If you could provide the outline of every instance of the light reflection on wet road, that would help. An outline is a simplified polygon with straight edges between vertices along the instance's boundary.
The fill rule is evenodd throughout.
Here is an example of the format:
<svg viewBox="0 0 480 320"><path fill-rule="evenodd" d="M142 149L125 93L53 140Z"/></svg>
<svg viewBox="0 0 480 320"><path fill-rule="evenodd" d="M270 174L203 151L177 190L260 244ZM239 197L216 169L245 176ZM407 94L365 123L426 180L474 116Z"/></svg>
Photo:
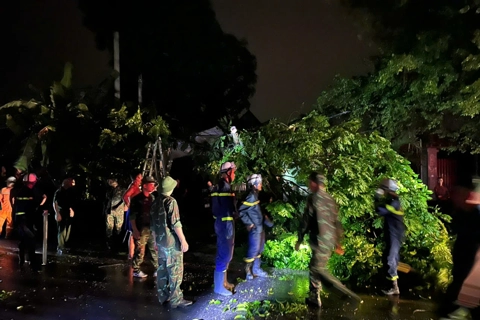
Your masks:
<svg viewBox="0 0 480 320"><path fill-rule="evenodd" d="M78 256L49 257L49 263L40 274L32 274L27 266L22 272L18 268L16 255L10 251L0 248L0 290L15 291L13 296L0 303L0 319L38 320L47 319L151 319L159 320L168 319L188 320L199 319L211 320L222 319L233 319L237 314L231 310L239 303L247 301L266 300L303 303L308 291L307 273L281 270L273 270L271 278L238 283L235 296L225 297L215 295L212 290L213 255L187 254L185 267L184 292L186 298L195 300L195 304L187 309L174 310L158 304L153 278L138 280L132 277L131 269L120 259ZM358 308L347 301L342 301L332 295L323 298L324 308L319 311L309 307L307 314L280 315L275 313L267 319L347 319L435 319L433 312L435 305L429 300L415 300L389 299L385 297L363 295L364 303ZM232 264L230 276L231 281L242 276L242 264ZM209 302L219 299L221 304L215 305ZM228 303L232 298L237 301ZM147 266L146 270L153 273Z"/></svg>

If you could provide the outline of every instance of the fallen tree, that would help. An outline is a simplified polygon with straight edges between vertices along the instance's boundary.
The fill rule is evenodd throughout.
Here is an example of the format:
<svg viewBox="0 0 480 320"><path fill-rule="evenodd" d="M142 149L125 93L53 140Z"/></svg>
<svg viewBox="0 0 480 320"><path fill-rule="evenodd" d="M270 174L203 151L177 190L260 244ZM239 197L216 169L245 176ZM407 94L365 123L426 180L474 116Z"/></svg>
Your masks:
<svg viewBox="0 0 480 320"><path fill-rule="evenodd" d="M264 256L269 263L278 268L307 269L310 253L307 247L298 252L294 251L299 218L303 210L307 190L303 184L311 170L322 172L328 177L328 190L340 205L340 218L345 229L344 256L334 255L329 263L330 270L341 279L361 285L374 281L378 277L384 277L381 266L381 254L385 244L382 235L383 220L374 212L373 196L380 180L385 177L396 179L399 183L407 230L405 243L401 252L402 261L409 264L423 275L428 287L445 288L450 279L451 258L448 233L444 226L447 217L437 212L429 212L427 202L431 193L409 166L409 162L393 150L389 142L376 133L364 134L359 131L361 123L353 121L334 126L330 125L328 118L314 112L290 125L273 120L255 132L240 132L242 144L219 152L218 148L212 151L205 169L212 174L218 171L220 164L225 161L234 161L238 168L236 182L243 182L250 173L260 173L264 178L264 188L273 195L273 202L265 206L276 222L272 232L274 239L267 241ZM217 147L228 144L229 136L223 136L215 143Z"/></svg>

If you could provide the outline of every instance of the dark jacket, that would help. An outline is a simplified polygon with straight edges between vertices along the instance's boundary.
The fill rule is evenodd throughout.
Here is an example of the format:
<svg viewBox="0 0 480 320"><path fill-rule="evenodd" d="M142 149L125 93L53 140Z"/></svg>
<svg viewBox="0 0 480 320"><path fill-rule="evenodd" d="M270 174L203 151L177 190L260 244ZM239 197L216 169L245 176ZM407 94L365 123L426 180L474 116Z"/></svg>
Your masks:
<svg viewBox="0 0 480 320"><path fill-rule="evenodd" d="M155 197L153 193L146 197L143 192L131 198L130 206L129 221L136 221L136 226L138 230L142 230L144 228L150 228L151 221L151 217L150 210L151 212L151 207L155 199Z"/></svg>
<svg viewBox="0 0 480 320"><path fill-rule="evenodd" d="M177 202L173 197L169 196L159 195L152 204L151 215L151 224L150 229L155 233L156 243L159 249L159 255L160 253L160 249L173 249L177 251L181 251L181 243L175 231L175 228L182 228L182 223L181 225L179 210Z"/></svg>
<svg viewBox="0 0 480 320"><path fill-rule="evenodd" d="M239 209L239 216L242 221L247 227L253 224L254 226L253 230L259 233L263 231L264 217L261 210L260 203L258 196L258 192L254 191L251 191L241 205Z"/></svg>
<svg viewBox="0 0 480 320"><path fill-rule="evenodd" d="M403 238L405 232L404 217L404 213L398 195L387 192L384 196L376 197L376 211L379 215L383 216L385 220L384 227L386 233L388 232L389 234L399 238Z"/></svg>
<svg viewBox="0 0 480 320"><path fill-rule="evenodd" d="M215 219L222 219L224 220L232 218L235 212L235 194L231 191L231 187L229 183L225 180L221 179L217 185L213 187L211 195L212 207L212 212Z"/></svg>
<svg viewBox="0 0 480 320"><path fill-rule="evenodd" d="M23 186L16 192L15 197L13 209L15 216L16 221L22 220L29 225L33 225L35 222L35 215L40 204L42 200L42 197L36 188L31 189L26 186Z"/></svg>

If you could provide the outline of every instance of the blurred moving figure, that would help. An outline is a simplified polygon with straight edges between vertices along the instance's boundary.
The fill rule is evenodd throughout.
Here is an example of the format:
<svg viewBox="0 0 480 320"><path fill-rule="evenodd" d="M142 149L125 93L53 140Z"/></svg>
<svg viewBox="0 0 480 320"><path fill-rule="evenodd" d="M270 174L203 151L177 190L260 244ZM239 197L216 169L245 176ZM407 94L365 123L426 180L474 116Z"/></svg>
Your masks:
<svg viewBox="0 0 480 320"><path fill-rule="evenodd" d="M6 181L6 187L1 189L0 202L1 206L0 211L0 235L3 231L3 226L6 221L6 226L5 239L10 238L14 227L13 221L11 200L10 199L11 191L15 185L16 179L15 177L9 177Z"/></svg>
<svg viewBox="0 0 480 320"><path fill-rule="evenodd" d="M310 270L310 290L307 302L318 307L323 306L320 295L323 285L327 286L331 291L333 289L342 296L346 296L361 303L361 298L347 288L327 270L327 264L335 248L335 253L342 254L344 253L341 247L340 242L343 235L343 228L338 218L338 207L335 201L331 195L327 193L326 188L327 180L324 176L313 171L309 177L308 185L311 192L307 199L307 203L299 231L298 238L295 248L298 251L305 235L309 234L309 244L312 251L312 255L309 268Z"/></svg>
<svg viewBox="0 0 480 320"><path fill-rule="evenodd" d="M473 183L475 187L474 191L470 192L466 198L464 193L459 192L456 196L456 212L453 223L453 230L457 237L452 251L453 265L452 273L453 279L447 290L445 297L445 301L440 306L439 312L443 319L467 319L471 313L472 319L480 319L480 312L479 308L480 300L480 230L480 181L473 179ZM461 194L464 194L464 199L463 203L458 201Z"/></svg>

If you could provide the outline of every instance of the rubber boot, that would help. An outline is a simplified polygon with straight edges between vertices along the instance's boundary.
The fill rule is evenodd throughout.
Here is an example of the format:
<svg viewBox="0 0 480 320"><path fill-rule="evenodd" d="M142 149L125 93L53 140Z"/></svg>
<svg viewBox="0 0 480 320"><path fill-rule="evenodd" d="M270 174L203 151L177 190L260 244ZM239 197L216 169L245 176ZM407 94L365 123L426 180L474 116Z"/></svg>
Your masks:
<svg viewBox="0 0 480 320"><path fill-rule="evenodd" d="M25 250L22 246L22 248L19 248L19 252L18 254L19 260L19 266L21 266L22 267L25 263Z"/></svg>
<svg viewBox="0 0 480 320"><path fill-rule="evenodd" d="M261 269L261 260L262 259L258 258L254 260L252 270L253 275L257 277L268 277L268 273Z"/></svg>
<svg viewBox="0 0 480 320"><path fill-rule="evenodd" d="M224 274L224 287L228 290L232 291L234 289L234 285L233 284L228 282L227 275L227 271L225 271Z"/></svg>
<svg viewBox="0 0 480 320"><path fill-rule="evenodd" d="M252 262L249 262L245 264L246 280L250 280L254 279L254 277L252 273Z"/></svg>
<svg viewBox="0 0 480 320"><path fill-rule="evenodd" d="M393 280L392 283L392 288L390 290L386 291L384 289L383 293L387 295L399 295L400 293L397 280Z"/></svg>
<svg viewBox="0 0 480 320"><path fill-rule="evenodd" d="M228 296L232 295L232 292L228 291L224 286L225 272L214 271L214 292L221 295Z"/></svg>

